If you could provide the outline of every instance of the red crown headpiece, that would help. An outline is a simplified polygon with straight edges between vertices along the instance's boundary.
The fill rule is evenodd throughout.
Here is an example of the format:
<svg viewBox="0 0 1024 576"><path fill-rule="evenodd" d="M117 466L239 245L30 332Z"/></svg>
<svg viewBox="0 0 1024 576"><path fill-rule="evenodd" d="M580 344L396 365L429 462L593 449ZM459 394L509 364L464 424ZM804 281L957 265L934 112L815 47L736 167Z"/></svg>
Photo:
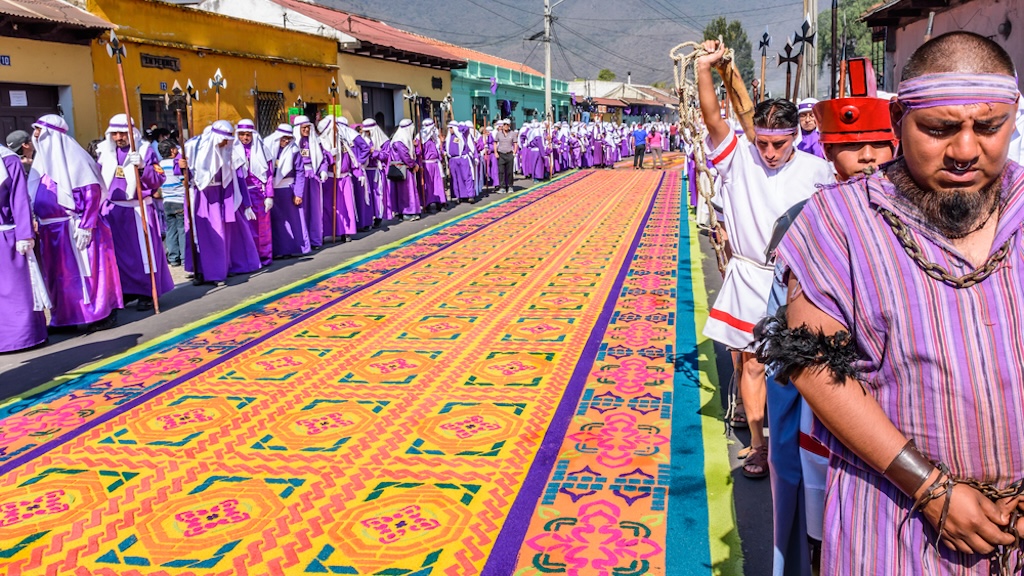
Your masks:
<svg viewBox="0 0 1024 576"><path fill-rule="evenodd" d="M861 142L878 142L895 141L889 113L889 101L878 98L864 97L852 97L819 102L812 108L816 119L822 144L831 144Z"/></svg>

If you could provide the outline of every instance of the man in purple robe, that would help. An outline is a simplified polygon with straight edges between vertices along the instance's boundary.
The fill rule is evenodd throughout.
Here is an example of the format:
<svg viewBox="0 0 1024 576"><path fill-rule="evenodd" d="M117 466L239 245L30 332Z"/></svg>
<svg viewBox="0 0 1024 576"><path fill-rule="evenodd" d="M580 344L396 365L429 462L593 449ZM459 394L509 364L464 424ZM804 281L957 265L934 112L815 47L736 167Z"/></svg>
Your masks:
<svg viewBox="0 0 1024 576"><path fill-rule="evenodd" d="M229 121L219 120L200 138L195 154L189 159L197 193L193 205L195 235L201 271L206 282L221 283L230 275L253 272L260 268L260 261L247 220L251 222L256 220L240 169L246 166L246 158L234 148L234 130Z"/></svg>
<svg viewBox="0 0 1024 576"><path fill-rule="evenodd" d="M419 166L416 161L416 154L414 145L415 127L411 119L402 119L391 141L390 152L390 165L396 167L405 172L406 178L400 181L392 181L391 185L396 203L395 211L401 214L403 220L419 220L422 209L417 180Z"/></svg>
<svg viewBox="0 0 1024 576"><path fill-rule="evenodd" d="M47 340L46 322L43 310L45 302L38 302L40 296L45 294L41 286L33 287L35 283L41 283L41 278L35 270L37 280L33 282L33 248L35 244L31 211L26 180L20 157L4 146L0 146L0 300L4 307L4 330L0 331L0 352L10 352L32 347L43 343Z"/></svg>
<svg viewBox="0 0 1024 576"><path fill-rule="evenodd" d="M547 169L547 163L549 159L549 150L545 144L546 136L543 124L537 123L528 136L528 145L530 152L530 161L528 175L532 177L535 183L544 180Z"/></svg>
<svg viewBox="0 0 1024 576"><path fill-rule="evenodd" d="M386 177L388 161L388 138L372 118L367 118L361 123L362 133L356 143L356 151L367 180L367 195L373 211L373 228L379 227L382 221L391 219L392 213L390 194L390 187Z"/></svg>
<svg viewBox="0 0 1024 576"><path fill-rule="evenodd" d="M440 156L441 146L436 125L432 119L425 119L422 125L420 133L420 141L421 153L419 159L424 187L424 195L426 205L436 204L438 210L448 202L444 186L444 179Z"/></svg>
<svg viewBox="0 0 1024 576"><path fill-rule="evenodd" d="M104 329L114 326L118 309L123 307L121 287L112 234L106 221L100 217L104 194L103 180L98 167L86 151L72 138L67 135L68 126L61 116L50 114L42 117L33 124L35 155L28 181L33 211L38 220L39 250L43 278L52 304L50 323L51 327L66 327L89 324L91 329Z"/></svg>
<svg viewBox="0 0 1024 576"><path fill-rule="evenodd" d="M293 121L294 130L293 135L295 144L300 149L300 163L295 169L304 173L304 189L301 194L303 210L308 229L311 248L316 251L322 246L324 234L323 222L323 184L328 178L328 161L323 152L318 135L314 132L312 124L307 116L296 116Z"/></svg>
<svg viewBox="0 0 1024 576"><path fill-rule="evenodd" d="M271 176L275 202L271 210L271 217L273 254L275 258L288 258L309 253L311 249L305 215L301 208L302 200L301 194L305 188L305 173L295 168L300 165L300 152L293 140L293 127L289 124L281 124L265 141L265 152L272 163Z"/></svg>
<svg viewBox="0 0 1024 576"><path fill-rule="evenodd" d="M102 210L102 215L110 226L123 295L126 303L137 299L137 310L149 310L153 308L150 274L150 262L152 262L158 296L171 291L174 287L159 230L159 216L153 205L152 194L160 188L165 179L156 153L148 145L139 152L131 151L127 130L133 130L135 143L141 143L141 134L123 113L111 118L106 131L106 139L97 146L98 160L103 181L108 191L108 198ZM148 231L142 225L142 214L136 194L141 194L145 208ZM148 232L150 253L147 258L145 235Z"/></svg>
<svg viewBox="0 0 1024 576"><path fill-rule="evenodd" d="M814 98L807 98L799 102L798 106L800 130L800 138L796 145L797 149L802 151L822 158L826 158L824 150L819 140L820 136L813 110L814 105L818 103L818 100Z"/></svg>
<svg viewBox="0 0 1024 576"><path fill-rule="evenodd" d="M271 164L260 135L255 129L255 124L251 119L240 120L236 127L236 138L234 145L237 154L245 157L247 163L242 169L245 184L250 203L256 218L249 222L251 233L262 265L267 266L272 263L273 251L271 224L271 212L274 203L273 184L271 178Z"/></svg>
<svg viewBox="0 0 1024 576"><path fill-rule="evenodd" d="M475 181L472 162L472 145L468 139L463 136L456 122L451 122L448 126L449 132L445 142L444 151L448 159L448 164L452 182L452 194L454 199L459 202L464 201L475 202Z"/></svg>
<svg viewBox="0 0 1024 576"><path fill-rule="evenodd" d="M343 117L336 121L334 115L328 115L319 122L318 127L322 147L329 161L328 177L324 187L324 214L323 219L324 235L330 235L332 240L346 242L356 230L355 200L359 178L362 174L352 146L356 133L348 125L347 120Z"/></svg>

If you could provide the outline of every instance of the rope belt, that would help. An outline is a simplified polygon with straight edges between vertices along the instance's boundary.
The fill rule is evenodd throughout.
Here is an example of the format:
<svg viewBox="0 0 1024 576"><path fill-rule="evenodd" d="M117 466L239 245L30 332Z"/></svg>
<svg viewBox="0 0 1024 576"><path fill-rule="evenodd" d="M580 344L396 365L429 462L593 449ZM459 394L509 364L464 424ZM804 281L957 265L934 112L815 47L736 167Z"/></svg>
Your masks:
<svg viewBox="0 0 1024 576"><path fill-rule="evenodd" d="M147 252L147 243L144 234L149 231L144 230L141 210L137 201L119 201L107 200L112 204L119 207L132 209L135 213L137 239L141 255L143 256L142 261L144 271L147 275L151 272L149 264L150 258L154 262L156 262L155 256L151 250ZM152 197L145 197L143 200L147 207L152 205ZM144 257L148 252L149 258Z"/></svg>
<svg viewBox="0 0 1024 576"><path fill-rule="evenodd" d="M77 232L81 218L77 213L68 211L66 216L50 218L42 218L38 220L39 224L43 226L68 222L70 226L70 231L72 239L72 248L80 274L82 287L83 299L84 304L91 304L89 293L87 279L92 276L91 266L88 251L88 246L83 249L78 249L77 244L74 238Z"/></svg>

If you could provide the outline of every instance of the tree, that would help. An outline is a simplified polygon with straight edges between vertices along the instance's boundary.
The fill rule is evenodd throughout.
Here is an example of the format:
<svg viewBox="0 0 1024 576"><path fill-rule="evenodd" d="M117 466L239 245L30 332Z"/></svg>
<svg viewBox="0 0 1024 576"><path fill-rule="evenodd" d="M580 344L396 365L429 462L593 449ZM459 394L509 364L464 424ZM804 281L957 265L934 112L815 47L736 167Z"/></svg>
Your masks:
<svg viewBox="0 0 1024 576"><path fill-rule="evenodd" d="M735 56L735 64L748 88L754 77L754 62L752 54L752 46L742 25L737 19L728 23L725 17L718 17L707 25L704 31L704 39L708 40L722 38L727 47L733 49Z"/></svg>
<svg viewBox="0 0 1024 576"><path fill-rule="evenodd" d="M614 72L609 69L601 69L598 74L597 79L601 81L612 81L616 80L617 76Z"/></svg>
<svg viewBox="0 0 1024 576"><path fill-rule="evenodd" d="M667 82L665 81L657 81L650 84L654 88L663 89L667 89Z"/></svg>
<svg viewBox="0 0 1024 576"><path fill-rule="evenodd" d="M837 18L839 42L837 42L837 58L841 58L843 53L842 41L845 15L846 39L846 58L871 57L871 31L864 22L859 21L860 16L877 4L877 0L849 0L840 3ZM830 7L820 13L818 19L818 35L816 39L822 71L826 72L831 64L832 32L832 12ZM880 63L872 62L876 70L880 70Z"/></svg>

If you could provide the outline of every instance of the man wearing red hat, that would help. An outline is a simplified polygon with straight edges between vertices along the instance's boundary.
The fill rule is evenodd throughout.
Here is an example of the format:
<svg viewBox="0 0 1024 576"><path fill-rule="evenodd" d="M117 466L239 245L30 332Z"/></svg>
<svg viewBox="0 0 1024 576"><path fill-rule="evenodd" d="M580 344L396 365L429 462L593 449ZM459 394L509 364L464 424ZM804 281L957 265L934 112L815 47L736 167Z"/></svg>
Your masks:
<svg viewBox="0 0 1024 576"><path fill-rule="evenodd" d="M820 573L857 575L952 574L967 576L1020 573L1020 535L1024 530L1019 499L1024 467L1024 386L1024 349L1019 345L1024 301L1024 275L1019 265L1024 217L1024 168L1007 158L1020 96L1016 67L1004 47L983 36L959 30L932 39L917 49L904 66L896 100L889 108L894 134L900 138L901 155L872 175L825 188L813 196L778 247L778 260L789 282L785 309L763 327L762 360L771 360L805 397L819 421L812 431L830 450Z"/></svg>
<svg viewBox="0 0 1024 576"><path fill-rule="evenodd" d="M828 449L811 435L815 416L792 383L779 383L773 370L767 373L767 393L769 429L769 458L772 489L775 554L774 573L789 576L809 576L817 558L823 534L825 484L830 454ZM820 133L820 141L827 159L831 161L839 182L874 173L880 165L892 160L897 145L890 120L888 100L870 97L855 97L818 102L812 106ZM804 204L800 202L777 222L768 253L770 257ZM785 300L787 288L782 279L781 269L777 268L772 293L769 299L768 315L773 317Z"/></svg>

